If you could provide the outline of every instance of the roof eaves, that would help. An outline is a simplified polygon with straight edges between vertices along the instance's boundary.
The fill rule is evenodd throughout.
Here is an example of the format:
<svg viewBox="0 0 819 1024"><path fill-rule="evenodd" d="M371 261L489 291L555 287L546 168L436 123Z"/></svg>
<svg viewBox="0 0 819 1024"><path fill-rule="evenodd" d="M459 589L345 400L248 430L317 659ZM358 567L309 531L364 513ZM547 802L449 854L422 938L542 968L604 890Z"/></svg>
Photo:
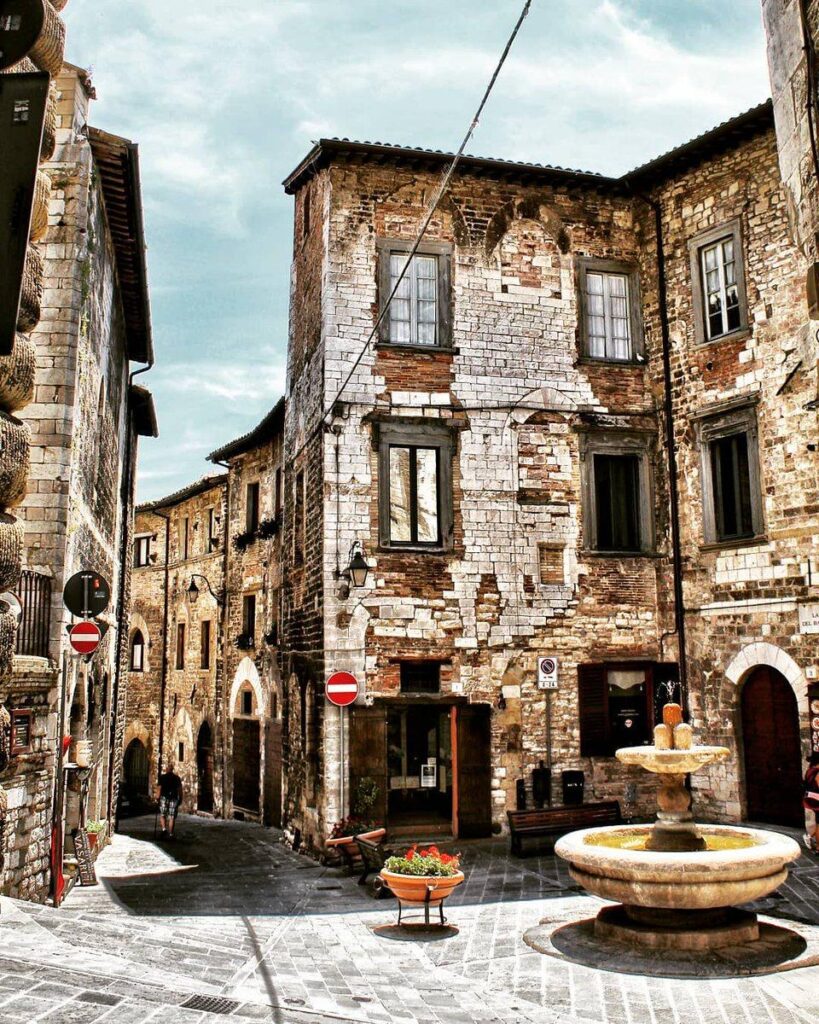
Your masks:
<svg viewBox="0 0 819 1024"><path fill-rule="evenodd" d="M361 142L345 138L319 139L291 173L283 181L285 193L294 194L306 180L328 164L334 156L355 155L381 162L401 160L413 163L446 164L453 160L455 155L451 152L377 142ZM460 167L466 173L475 173L533 177L599 186L613 186L618 180L595 172L531 162L507 160L466 154L460 158Z"/></svg>
<svg viewBox="0 0 819 1024"><path fill-rule="evenodd" d="M206 457L210 461L220 463L245 452L259 444L269 440L283 429L285 401L283 396L271 410L252 430L215 450Z"/></svg>
<svg viewBox="0 0 819 1024"><path fill-rule="evenodd" d="M139 163L138 145L129 140L89 126L88 137L100 176L108 224L114 246L118 277L122 298L129 359L142 363L153 363L154 358Z"/></svg>
<svg viewBox="0 0 819 1024"><path fill-rule="evenodd" d="M227 473L208 475L165 497L149 502L142 503L136 507L136 512L149 512L159 509L173 507L192 497L212 489L225 486L227 479Z"/></svg>

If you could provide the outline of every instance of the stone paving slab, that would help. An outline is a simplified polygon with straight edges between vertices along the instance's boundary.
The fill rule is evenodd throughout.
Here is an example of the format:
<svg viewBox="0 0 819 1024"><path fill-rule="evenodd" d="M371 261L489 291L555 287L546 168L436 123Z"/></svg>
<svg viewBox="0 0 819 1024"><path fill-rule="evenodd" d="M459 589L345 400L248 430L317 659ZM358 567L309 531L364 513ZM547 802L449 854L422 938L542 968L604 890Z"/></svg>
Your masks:
<svg viewBox="0 0 819 1024"><path fill-rule="evenodd" d="M338 869L322 867L280 845L276 831L249 824L184 817L179 821L180 837L173 845L152 842L153 819L131 819L98 860L99 887L75 888L61 909L0 900L0 1022L211 1022L228 1018L180 1006L192 993L222 995L238 1002L230 1018L295 1024L339 1021L392 1024L592 1024L779 1024L815 1020L819 968L802 969L761 979L681 980L628 975L543 956L525 945L521 936L543 919L572 920L594 916L601 902L578 892L563 865L546 850L521 859L509 857L504 840L461 843L467 879L447 904L447 914L458 930L444 941L397 941L382 930L397 918L394 900L376 900ZM779 923L819 929L819 864L806 856L781 891L759 908Z"/></svg>

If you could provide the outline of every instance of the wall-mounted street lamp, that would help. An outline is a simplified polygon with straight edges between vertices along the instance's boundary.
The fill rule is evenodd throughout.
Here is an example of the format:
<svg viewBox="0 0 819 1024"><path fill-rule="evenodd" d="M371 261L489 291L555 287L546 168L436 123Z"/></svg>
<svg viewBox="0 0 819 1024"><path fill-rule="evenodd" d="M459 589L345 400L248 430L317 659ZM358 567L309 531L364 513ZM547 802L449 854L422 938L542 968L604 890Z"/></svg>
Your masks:
<svg viewBox="0 0 819 1024"><path fill-rule="evenodd" d="M224 603L224 599L219 597L213 590L210 583L206 577L200 574L193 574L187 592L189 602L194 605L197 601L200 593L200 589L196 583L197 579L203 580L206 586L208 591L216 603L221 607Z"/></svg>
<svg viewBox="0 0 819 1024"><path fill-rule="evenodd" d="M369 571L369 567L364 557L361 542L356 540L351 545L348 557L348 564L345 569L337 571L337 577L343 581L342 586L359 588L365 586Z"/></svg>

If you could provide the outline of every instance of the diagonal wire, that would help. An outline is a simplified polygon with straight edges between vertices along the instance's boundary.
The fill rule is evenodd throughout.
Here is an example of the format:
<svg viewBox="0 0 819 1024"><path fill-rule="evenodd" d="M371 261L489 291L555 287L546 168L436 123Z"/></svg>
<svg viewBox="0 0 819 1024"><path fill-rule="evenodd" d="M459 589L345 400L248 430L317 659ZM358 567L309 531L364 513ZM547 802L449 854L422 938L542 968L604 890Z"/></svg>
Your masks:
<svg viewBox="0 0 819 1024"><path fill-rule="evenodd" d="M479 122L480 118L513 44L530 9L532 0L525 0L522 11L506 44L464 137L436 192L424 217L412 247L409 251L399 274L373 326L352 365L334 397L325 407L317 425L291 459L291 465L319 430L321 430L327 417L343 394L380 327L422 241L434 214L447 190L452 177Z"/></svg>

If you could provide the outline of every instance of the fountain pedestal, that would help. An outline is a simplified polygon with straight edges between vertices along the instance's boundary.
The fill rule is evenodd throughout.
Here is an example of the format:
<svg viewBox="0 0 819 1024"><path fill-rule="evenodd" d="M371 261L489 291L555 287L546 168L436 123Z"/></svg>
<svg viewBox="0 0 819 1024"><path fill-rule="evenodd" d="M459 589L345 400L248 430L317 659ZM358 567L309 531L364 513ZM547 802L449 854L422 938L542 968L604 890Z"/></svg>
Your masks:
<svg viewBox="0 0 819 1024"><path fill-rule="evenodd" d="M646 849L664 852L681 852L700 851L706 848L705 841L696 829L692 812L692 797L685 784L685 774L670 773L660 776L660 787L657 798L658 808L657 819L647 843Z"/></svg>

